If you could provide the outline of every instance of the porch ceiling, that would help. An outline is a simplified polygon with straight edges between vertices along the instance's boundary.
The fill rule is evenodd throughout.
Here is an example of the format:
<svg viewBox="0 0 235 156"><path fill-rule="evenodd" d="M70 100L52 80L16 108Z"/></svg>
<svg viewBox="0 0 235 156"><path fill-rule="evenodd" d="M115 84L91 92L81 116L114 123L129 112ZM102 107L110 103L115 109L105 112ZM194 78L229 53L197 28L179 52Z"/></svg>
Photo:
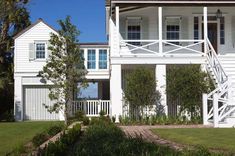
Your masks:
<svg viewBox="0 0 235 156"><path fill-rule="evenodd" d="M154 6L232 6L230 5L235 6L235 0L110 0L106 0L106 5L115 4L119 6L120 6L120 10L122 8L131 7L129 6L135 7L133 6L138 7Z"/></svg>

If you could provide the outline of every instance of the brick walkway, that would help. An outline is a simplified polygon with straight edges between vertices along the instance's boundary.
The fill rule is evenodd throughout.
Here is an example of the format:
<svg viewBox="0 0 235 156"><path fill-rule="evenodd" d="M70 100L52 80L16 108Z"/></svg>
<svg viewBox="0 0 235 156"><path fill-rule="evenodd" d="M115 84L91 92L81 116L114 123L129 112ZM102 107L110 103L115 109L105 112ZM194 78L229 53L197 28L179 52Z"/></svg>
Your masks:
<svg viewBox="0 0 235 156"><path fill-rule="evenodd" d="M125 133L127 136L134 137L140 137L149 142L162 145L165 145L177 150L182 150L185 146L181 144L178 144L174 142L167 140L162 139L158 136L157 135L152 133L151 130L157 128L157 129L164 128L209 128L211 127L200 125L159 125L157 126L119 126Z"/></svg>

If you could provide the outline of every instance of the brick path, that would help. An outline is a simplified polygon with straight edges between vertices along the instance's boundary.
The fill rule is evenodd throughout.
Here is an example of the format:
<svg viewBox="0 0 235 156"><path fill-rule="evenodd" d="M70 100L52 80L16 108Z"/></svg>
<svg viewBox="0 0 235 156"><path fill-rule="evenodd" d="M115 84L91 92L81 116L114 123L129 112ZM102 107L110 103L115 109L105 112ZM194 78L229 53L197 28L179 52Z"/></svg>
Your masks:
<svg viewBox="0 0 235 156"><path fill-rule="evenodd" d="M211 127L200 125L160 125L156 126L119 126L125 133L127 136L134 137L141 137L145 140L152 143L169 146L170 147L177 150L182 150L185 146L181 144L178 144L174 142L167 140L162 139L158 136L157 135L152 133L151 130L157 128L157 129L164 128L209 128Z"/></svg>

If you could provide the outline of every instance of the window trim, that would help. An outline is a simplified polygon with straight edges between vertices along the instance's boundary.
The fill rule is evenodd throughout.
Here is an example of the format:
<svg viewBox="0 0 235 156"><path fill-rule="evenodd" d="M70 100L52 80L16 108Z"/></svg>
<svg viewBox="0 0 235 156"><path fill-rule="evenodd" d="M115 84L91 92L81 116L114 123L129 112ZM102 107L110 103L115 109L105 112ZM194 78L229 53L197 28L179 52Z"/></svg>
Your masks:
<svg viewBox="0 0 235 156"><path fill-rule="evenodd" d="M128 32L129 20L139 20L140 22L139 27L140 25L140 40L144 39L142 38L143 34L143 32L141 31L143 31L142 27L143 23L142 21L142 17L126 17L126 29L125 27L126 31L126 36L125 36L127 40L129 40L128 37ZM140 44L139 46L141 46L141 41Z"/></svg>
<svg viewBox="0 0 235 156"><path fill-rule="evenodd" d="M35 55L35 60L38 61L45 61L47 58L48 51L47 47L48 49L47 41L35 41L34 44L35 45L34 48L35 53L34 51ZM45 58L37 58L37 44L44 44L45 46Z"/></svg>
<svg viewBox="0 0 235 156"><path fill-rule="evenodd" d="M169 16L165 17L165 31L164 36L165 34L165 39L168 40L167 37L167 31L168 33L167 29L168 23L167 24L168 19L176 19L180 20L178 21L179 31L179 39L178 38L175 43L174 41L173 44L177 44L178 43L179 46L180 44L180 42L177 42L177 40L179 40L182 38L182 17L180 16ZM172 46L174 45L165 44L165 46Z"/></svg>
<svg viewBox="0 0 235 156"><path fill-rule="evenodd" d="M91 49L93 48L89 49L87 49L87 61L86 62L87 66L87 70L97 70L97 64L96 66L97 62L96 64L97 59L97 55L96 50L95 48ZM89 65L88 65L90 61L89 60L89 51L93 51L95 55L95 59L91 61L94 62L95 66L95 68L89 68Z"/></svg>

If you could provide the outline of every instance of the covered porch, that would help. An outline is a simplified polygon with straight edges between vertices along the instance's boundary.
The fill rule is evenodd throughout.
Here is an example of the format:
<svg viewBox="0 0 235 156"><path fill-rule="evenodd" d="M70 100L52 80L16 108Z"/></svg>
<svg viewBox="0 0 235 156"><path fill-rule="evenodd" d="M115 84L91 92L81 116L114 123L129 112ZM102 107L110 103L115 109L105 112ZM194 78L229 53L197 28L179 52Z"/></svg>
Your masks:
<svg viewBox="0 0 235 156"><path fill-rule="evenodd" d="M75 93L75 97L72 105L70 108L70 112L73 117L77 111L82 111L89 117L94 117L99 116L100 112L104 112L106 115L110 115L111 114L111 110L110 91L110 85L109 80L93 79L91 80L89 80L87 88L82 88L79 92Z"/></svg>

